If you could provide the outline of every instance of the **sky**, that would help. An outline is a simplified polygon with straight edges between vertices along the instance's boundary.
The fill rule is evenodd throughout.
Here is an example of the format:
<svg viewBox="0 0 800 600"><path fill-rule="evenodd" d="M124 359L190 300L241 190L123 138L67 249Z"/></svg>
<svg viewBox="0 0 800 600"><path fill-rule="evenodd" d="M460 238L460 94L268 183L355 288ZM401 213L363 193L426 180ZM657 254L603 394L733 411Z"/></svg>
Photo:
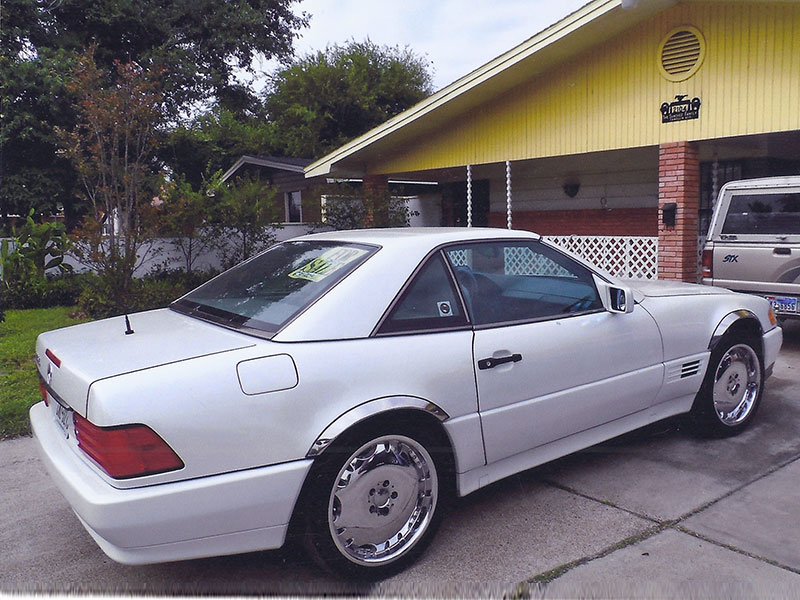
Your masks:
<svg viewBox="0 0 800 600"><path fill-rule="evenodd" d="M296 54L301 56L335 43L343 43L351 39L362 41L367 38L379 45L407 47L431 61L434 89L438 90L486 63L586 4L590 0L302 0L293 6L295 12L305 11L311 15L310 27L303 30L295 45ZM269 64L262 69L271 70Z"/></svg>

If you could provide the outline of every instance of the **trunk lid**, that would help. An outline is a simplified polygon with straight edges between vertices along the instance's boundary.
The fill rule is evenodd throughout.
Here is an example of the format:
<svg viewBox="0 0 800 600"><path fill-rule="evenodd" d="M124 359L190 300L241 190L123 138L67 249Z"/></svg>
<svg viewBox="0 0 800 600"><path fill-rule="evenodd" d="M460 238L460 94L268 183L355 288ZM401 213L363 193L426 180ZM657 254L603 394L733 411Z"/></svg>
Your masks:
<svg viewBox="0 0 800 600"><path fill-rule="evenodd" d="M43 333L37 338L36 359L41 376L58 398L82 415L86 417L89 388L97 380L208 355L234 350L254 345L254 338L166 309L133 314L129 318L133 333L127 335L125 317L117 317L73 326Z"/></svg>

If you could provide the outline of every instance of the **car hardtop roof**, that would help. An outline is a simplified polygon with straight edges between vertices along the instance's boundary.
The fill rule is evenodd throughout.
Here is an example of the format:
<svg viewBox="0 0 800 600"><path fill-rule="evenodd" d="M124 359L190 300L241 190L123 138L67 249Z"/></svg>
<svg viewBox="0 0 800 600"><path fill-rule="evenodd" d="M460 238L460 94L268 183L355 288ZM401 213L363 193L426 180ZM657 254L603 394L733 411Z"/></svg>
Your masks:
<svg viewBox="0 0 800 600"><path fill-rule="evenodd" d="M780 187L796 186L800 187L800 175L791 175L789 176L779 176L760 178L738 180L730 181L723 186L722 190L759 189L766 189Z"/></svg>
<svg viewBox="0 0 800 600"><path fill-rule="evenodd" d="M529 231L497 228L428 227L401 227L403 228L365 229L326 232L304 235L293 240L333 241L372 244L384 247L422 244L431 248L445 243L458 242L481 241L495 239L501 239L526 238L534 240L542 239L540 235Z"/></svg>

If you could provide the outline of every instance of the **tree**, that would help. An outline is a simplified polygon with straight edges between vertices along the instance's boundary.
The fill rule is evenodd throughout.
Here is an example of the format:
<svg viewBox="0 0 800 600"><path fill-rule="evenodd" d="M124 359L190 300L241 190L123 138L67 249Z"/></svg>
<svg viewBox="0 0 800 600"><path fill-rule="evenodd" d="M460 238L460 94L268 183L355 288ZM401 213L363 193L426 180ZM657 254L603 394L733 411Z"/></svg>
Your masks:
<svg viewBox="0 0 800 600"><path fill-rule="evenodd" d="M221 254L223 268L228 268L253 256L273 243L275 239L274 228L280 217L282 208L276 201L276 190L256 177L240 177L228 186L219 189L215 198L214 223L217 231L216 238L221 242L218 247Z"/></svg>
<svg viewBox="0 0 800 600"><path fill-rule="evenodd" d="M184 269L187 274L192 273L195 262L203 253L218 246L214 230L210 225L215 210L213 199L222 188L221 172L217 171L208 182L204 181L197 191L183 176L169 184L164 204L161 208L161 214L159 220L159 231L161 235L169 237L171 243L180 253L183 258Z"/></svg>
<svg viewBox="0 0 800 600"><path fill-rule="evenodd" d="M109 82L95 63L91 51L81 57L69 87L80 99L78 110L78 124L73 131L61 131L66 154L73 162L79 174L90 210L75 233L76 251L83 262L94 269L112 290L115 302L122 308L129 293L134 272L150 253L156 231L154 199L160 191L163 180L155 154L159 129L163 122L158 74L131 63L116 63L116 78Z"/></svg>
<svg viewBox="0 0 800 600"><path fill-rule="evenodd" d="M56 2L44 2L40 0L7 0L13 7L13 16L6 46L11 53L20 49L36 54L44 48L59 48L79 54L92 45L96 47L95 60L101 70L113 73L115 61L134 63L163 70L165 103L176 110L213 95L223 102L229 100L235 105L247 102L247 89L235 82L233 75L236 69L250 69L253 58L259 54L269 58L287 59L292 53L292 43L297 30L307 25L307 14L295 15L290 9L297 0L195 0L191 2L164 0L60 0Z"/></svg>
<svg viewBox="0 0 800 600"><path fill-rule="evenodd" d="M32 207L37 214L53 214L63 207L69 224L76 222L80 215L74 200L74 189L77 182L76 174L67 159L56 154L59 143L53 131L53 124L74 122L75 114L72 96L66 91L64 74L72 70L74 62L66 53L47 51L36 60L17 61L5 54L0 54L0 227L9 231L9 215L26 216Z"/></svg>
<svg viewBox="0 0 800 600"><path fill-rule="evenodd" d="M272 125L262 117L238 115L227 109L217 106L211 110L197 117L190 123L181 125L170 132L161 149L159 155L177 176L182 177L197 191L218 171L225 171L239 158L245 154L271 154L275 152L275 144Z"/></svg>
<svg viewBox="0 0 800 600"><path fill-rule="evenodd" d="M336 45L302 58L272 76L265 100L268 116L274 127L276 142L284 154L301 157L317 158L383 122L431 94L432 86L428 60L417 55L407 48L379 46L367 40L363 42L352 41L342 46Z"/></svg>
<svg viewBox="0 0 800 600"><path fill-rule="evenodd" d="M250 68L255 55L286 60L292 55L292 43L297 31L307 25L307 14L294 15L291 9L297 0L195 0L191 2L163 0L3 0L0 10L0 182L0 227L9 228L9 214L26 215L32 206L38 214L51 213L63 205L69 226L79 219L83 210L74 191L78 177L68 162L56 154L57 143L52 134L55 127L71 131L76 124L75 97L66 89L65 76L72 71L77 56L94 45L96 67L111 79L116 71L115 63L132 63L154 72L161 70L164 102L161 107L173 123L179 122L197 105L214 97L221 106L241 115L259 106L250 90L235 81L234 72Z"/></svg>

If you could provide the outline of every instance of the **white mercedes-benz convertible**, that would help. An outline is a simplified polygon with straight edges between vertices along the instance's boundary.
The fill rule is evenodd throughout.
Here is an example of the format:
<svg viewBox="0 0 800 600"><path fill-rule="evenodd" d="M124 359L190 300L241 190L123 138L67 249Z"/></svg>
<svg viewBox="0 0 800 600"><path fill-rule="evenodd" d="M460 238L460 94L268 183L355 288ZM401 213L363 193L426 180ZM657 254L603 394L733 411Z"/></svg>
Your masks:
<svg viewBox="0 0 800 600"><path fill-rule="evenodd" d="M87 530L112 559L131 564L179 560L281 547L290 531L302 537L312 556L337 574L382 577L412 562L431 539L448 501L508 476L670 416L687 413L696 430L715 437L738 433L753 420L783 337L766 299L672 281L629 284L608 276L525 231L450 228L331 232L289 240L222 274L163 309L89 323L41 334L36 345L43 400L31 409L31 423L47 469Z"/></svg>

